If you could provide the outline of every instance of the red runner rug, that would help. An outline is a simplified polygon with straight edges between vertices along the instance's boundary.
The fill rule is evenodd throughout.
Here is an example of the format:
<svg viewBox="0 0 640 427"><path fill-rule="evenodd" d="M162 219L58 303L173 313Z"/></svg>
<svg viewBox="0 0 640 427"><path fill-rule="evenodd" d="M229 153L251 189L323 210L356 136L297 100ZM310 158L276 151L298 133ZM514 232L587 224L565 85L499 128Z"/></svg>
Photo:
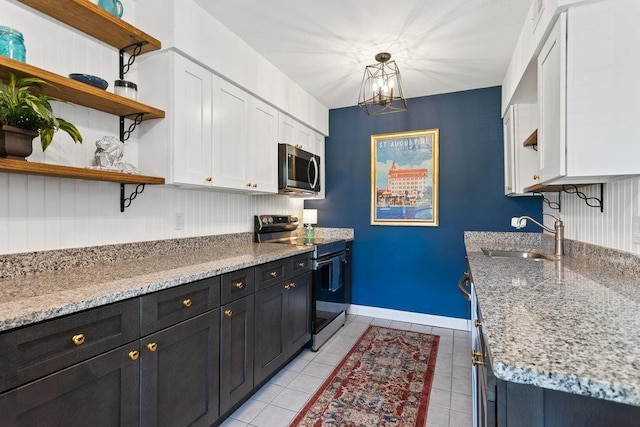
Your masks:
<svg viewBox="0 0 640 427"><path fill-rule="evenodd" d="M374 326L370 326L289 426L305 427L336 426L363 427L382 426L413 427L425 425L434 372L439 340L438 336L410 331L399 330Z"/></svg>

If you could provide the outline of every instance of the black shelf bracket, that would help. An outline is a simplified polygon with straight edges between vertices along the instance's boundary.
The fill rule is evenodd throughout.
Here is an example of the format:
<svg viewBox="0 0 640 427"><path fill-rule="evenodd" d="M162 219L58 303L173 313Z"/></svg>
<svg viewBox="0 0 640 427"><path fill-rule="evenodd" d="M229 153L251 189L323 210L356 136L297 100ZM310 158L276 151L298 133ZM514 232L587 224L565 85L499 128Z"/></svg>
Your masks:
<svg viewBox="0 0 640 427"><path fill-rule="evenodd" d="M135 129L142 121L145 113L139 113L134 115L128 116L120 116L120 141L124 143L126 141L130 138L131 134ZM126 130L125 128L125 118L131 118L132 122Z"/></svg>
<svg viewBox="0 0 640 427"><path fill-rule="evenodd" d="M124 75L128 72L135 61L136 57L140 55L143 46L147 44L147 42L143 41L125 47L119 50L119 78L120 80L124 79ZM133 51L130 55L126 63L124 57L126 52L133 48Z"/></svg>
<svg viewBox="0 0 640 427"><path fill-rule="evenodd" d="M600 183L599 186L600 194L599 198L597 197L589 197L580 191L576 185L572 185L570 184L566 185L562 185L562 192L570 194L576 194L580 199L584 200L585 204L590 207L599 208L601 213L604 211L603 198L603 192L604 184ZM559 201L561 196L561 192L559 192Z"/></svg>
<svg viewBox="0 0 640 427"><path fill-rule="evenodd" d="M544 203L545 203L552 209L557 210L561 213L561 200L560 196L558 196L558 200L557 202L553 202L546 198L544 194L539 192L534 192L533 194L541 196Z"/></svg>
<svg viewBox="0 0 640 427"><path fill-rule="evenodd" d="M145 187L144 183L136 185L136 187L129 197L125 197L125 184L121 182L120 187L120 213L124 212L126 208L130 206L132 201L140 194L144 191Z"/></svg>

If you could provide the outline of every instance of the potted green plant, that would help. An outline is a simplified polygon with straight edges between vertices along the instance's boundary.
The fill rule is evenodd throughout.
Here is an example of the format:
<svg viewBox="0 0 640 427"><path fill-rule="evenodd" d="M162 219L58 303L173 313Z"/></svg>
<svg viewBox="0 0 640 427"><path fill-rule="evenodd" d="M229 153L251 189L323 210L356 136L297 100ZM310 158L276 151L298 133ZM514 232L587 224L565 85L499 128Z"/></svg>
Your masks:
<svg viewBox="0 0 640 427"><path fill-rule="evenodd" d="M5 157L23 159L32 153L32 139L39 135L43 152L51 143L55 132L62 129L73 139L74 143L82 142L82 136L76 127L68 121L55 117L50 101L60 101L59 99L48 96L42 91L43 87L50 84L40 78L30 77L18 79L10 73L8 83L1 82L0 93L0 157Z"/></svg>

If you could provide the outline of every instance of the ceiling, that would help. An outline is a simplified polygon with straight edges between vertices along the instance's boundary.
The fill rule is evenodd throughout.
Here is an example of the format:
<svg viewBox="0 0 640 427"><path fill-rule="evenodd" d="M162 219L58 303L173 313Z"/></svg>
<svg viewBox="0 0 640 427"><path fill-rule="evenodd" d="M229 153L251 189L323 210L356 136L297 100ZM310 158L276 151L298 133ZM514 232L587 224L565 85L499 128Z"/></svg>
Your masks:
<svg viewBox="0 0 640 427"><path fill-rule="evenodd" d="M374 57L380 51L390 52L401 72L405 97L409 98L500 85L532 0L316 0L194 0L202 7L328 108L336 108L356 105L365 66L376 63Z"/></svg>

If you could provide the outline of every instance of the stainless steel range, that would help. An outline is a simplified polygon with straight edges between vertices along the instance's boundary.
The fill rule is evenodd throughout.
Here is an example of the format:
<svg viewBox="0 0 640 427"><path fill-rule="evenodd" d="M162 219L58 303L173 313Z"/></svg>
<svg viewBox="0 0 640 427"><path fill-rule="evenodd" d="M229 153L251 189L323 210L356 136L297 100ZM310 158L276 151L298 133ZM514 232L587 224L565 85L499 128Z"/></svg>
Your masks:
<svg viewBox="0 0 640 427"><path fill-rule="evenodd" d="M328 240L316 239L314 243L314 249L312 253L313 262L312 325L312 350L316 351L345 323L346 313L350 299L350 291L345 284L346 252L346 242L342 239L332 239ZM303 245L302 238L298 239L297 232L299 222L297 217L289 215L257 215L255 219L255 241L261 243L279 243Z"/></svg>

